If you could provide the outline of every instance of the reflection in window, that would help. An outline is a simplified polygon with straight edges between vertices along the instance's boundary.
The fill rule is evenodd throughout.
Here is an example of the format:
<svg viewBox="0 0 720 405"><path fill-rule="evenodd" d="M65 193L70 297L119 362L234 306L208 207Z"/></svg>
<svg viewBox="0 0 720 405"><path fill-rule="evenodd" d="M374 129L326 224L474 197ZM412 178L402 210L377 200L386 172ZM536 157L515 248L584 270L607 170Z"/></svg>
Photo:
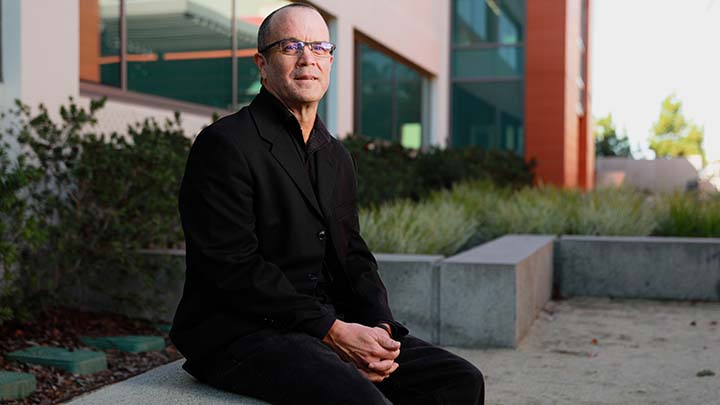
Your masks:
<svg viewBox="0 0 720 405"><path fill-rule="evenodd" d="M137 0L128 2L127 8L128 90L222 108L231 108L232 101L231 2L226 0L177 1L171 0Z"/></svg>
<svg viewBox="0 0 720 405"><path fill-rule="evenodd" d="M525 23L525 0L454 0L453 5L454 20L453 27L453 45L469 45L479 43L514 44L523 41L523 31Z"/></svg>
<svg viewBox="0 0 720 405"><path fill-rule="evenodd" d="M234 55L237 59L237 102L239 106L248 104L260 89L259 73L253 61L256 45L258 27L267 14L290 2L285 0L124 0L126 5L127 49L127 90L226 109L233 108L233 70L232 66L233 4L235 5L235 29L237 49ZM119 87L121 70L120 0L80 0L80 55L80 77L82 81Z"/></svg>
<svg viewBox="0 0 720 405"><path fill-rule="evenodd" d="M457 49L452 52L452 74L454 78L508 77L519 76L523 76L524 64L524 47L503 47L476 49Z"/></svg>
<svg viewBox="0 0 720 405"><path fill-rule="evenodd" d="M80 42L79 46L80 56L80 80L88 82L120 87L120 0L80 0Z"/></svg>
<svg viewBox="0 0 720 405"><path fill-rule="evenodd" d="M419 148L422 142L421 107L422 77L418 72L385 54L372 48L366 44L360 42L357 46L357 58L358 68L356 76L356 94L359 99L356 108L356 115L355 120L357 133L377 138L397 141L410 148Z"/></svg>
<svg viewBox="0 0 720 405"><path fill-rule="evenodd" d="M454 83L452 89L452 144L456 147L475 145L491 149L502 149L515 151L518 155L524 152L524 127L523 123L524 111L524 83L520 80L507 81L468 83Z"/></svg>

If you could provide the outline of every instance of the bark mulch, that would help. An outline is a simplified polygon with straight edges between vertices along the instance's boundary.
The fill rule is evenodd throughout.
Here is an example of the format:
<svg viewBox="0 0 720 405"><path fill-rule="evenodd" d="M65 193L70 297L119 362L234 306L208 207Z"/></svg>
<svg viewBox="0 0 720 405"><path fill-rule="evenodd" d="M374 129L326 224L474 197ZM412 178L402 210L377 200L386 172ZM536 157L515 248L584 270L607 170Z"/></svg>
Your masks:
<svg viewBox="0 0 720 405"><path fill-rule="evenodd" d="M0 401L4 404L54 404L61 403L81 394L97 389L102 386L126 379L182 357L169 340L167 333L157 330L154 324L148 321L132 319L117 314L85 312L67 308L56 308L47 311L31 322L23 323L6 323L0 326L0 370L24 372L34 374L37 381L37 389L33 394L21 400L9 401ZM94 374L81 376L54 367L29 365L23 363L7 361L4 357L6 353L36 345L95 350L84 345L78 340L80 336L100 337L115 335L152 335L163 336L166 341L166 350L141 353L126 353L115 350L104 350L107 357L108 369Z"/></svg>

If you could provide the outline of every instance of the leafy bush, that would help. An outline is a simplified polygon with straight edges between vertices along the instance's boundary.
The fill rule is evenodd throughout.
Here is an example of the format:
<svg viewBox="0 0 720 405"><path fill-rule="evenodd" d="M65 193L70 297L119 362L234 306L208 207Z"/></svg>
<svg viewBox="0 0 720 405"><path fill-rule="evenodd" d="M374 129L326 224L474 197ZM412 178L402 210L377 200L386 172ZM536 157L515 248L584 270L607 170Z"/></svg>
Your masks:
<svg viewBox="0 0 720 405"><path fill-rule="evenodd" d="M39 175L35 181L2 194L9 199L24 197L25 205L15 209L35 220L46 236L36 252L20 260L15 296L26 302L42 304L71 299L79 292L84 293L88 288L102 294L115 294L115 282L125 279L136 280L139 290L154 286L153 280L163 269L135 253L140 248L173 247L183 239L176 208L176 196L190 144L180 125L179 115L161 125L152 120L130 126L127 135L94 133L92 129L97 122L96 114L105 101L93 101L87 110L71 101L60 109L60 123L54 122L42 104L34 115L30 108L18 102L10 114L16 125L8 131L20 145L19 161L24 162L24 169ZM152 297L146 292L120 297L137 306L153 304L139 301L140 297ZM2 236L18 250L24 244ZM3 205L3 215L12 214Z"/></svg>
<svg viewBox="0 0 720 405"><path fill-rule="evenodd" d="M18 284L18 264L22 256L27 256L33 254L46 238L44 230L40 225L40 221L29 211L26 197L29 188L40 179L40 173L26 165L25 160L22 156L17 159L11 159L8 154L11 145L3 139L3 135L0 131L0 325L5 321L16 318L23 319L28 318L29 314L19 305L22 300L22 292Z"/></svg>
<svg viewBox="0 0 720 405"><path fill-rule="evenodd" d="M399 144L381 140L373 140L359 136L353 135L345 138L343 142L350 151L358 167L358 197L360 206L377 205L383 202L398 199L409 198L417 201L422 195L422 182L414 173L414 151L403 147Z"/></svg>
<svg viewBox="0 0 720 405"><path fill-rule="evenodd" d="M457 149L449 148L445 149L431 148L425 151L420 151L404 148L398 143L352 135L342 141L348 147L358 165L359 199L360 206L378 205L384 202L396 199L409 199L417 201L428 196L431 192L442 189L448 189L458 182L487 179L496 184L515 188L532 184L534 163L527 163L520 157L509 151L489 151L476 147Z"/></svg>

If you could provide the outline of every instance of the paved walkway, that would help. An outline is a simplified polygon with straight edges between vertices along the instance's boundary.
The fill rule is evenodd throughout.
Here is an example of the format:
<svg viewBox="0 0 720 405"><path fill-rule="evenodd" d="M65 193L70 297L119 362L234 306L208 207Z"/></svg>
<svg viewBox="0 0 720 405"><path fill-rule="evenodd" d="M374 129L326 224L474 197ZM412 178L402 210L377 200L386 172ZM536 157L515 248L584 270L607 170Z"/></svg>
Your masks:
<svg viewBox="0 0 720 405"><path fill-rule="evenodd" d="M555 405L626 404L720 404L720 303L692 303L576 298L570 300L550 303L518 349L475 350L449 349L469 359L485 372L487 387L487 404L522 405L542 404ZM198 384L181 370L179 361L76 399L70 404L77 405L105 403L177 405L192 404L246 404L257 405L262 403L211 389ZM715 374L701 377L696 374L708 370L701 374Z"/></svg>

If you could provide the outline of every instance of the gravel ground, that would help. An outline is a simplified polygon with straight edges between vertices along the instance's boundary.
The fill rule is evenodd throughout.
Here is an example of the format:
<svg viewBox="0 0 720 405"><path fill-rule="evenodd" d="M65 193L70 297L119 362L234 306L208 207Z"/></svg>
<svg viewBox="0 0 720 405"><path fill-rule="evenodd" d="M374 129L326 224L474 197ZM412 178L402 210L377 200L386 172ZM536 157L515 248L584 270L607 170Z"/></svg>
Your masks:
<svg viewBox="0 0 720 405"><path fill-rule="evenodd" d="M549 303L517 350L470 350L449 348L454 352L470 360L482 370L486 377L486 404L569 404L720 404L720 303L702 303L591 298L575 298L568 300Z"/></svg>

